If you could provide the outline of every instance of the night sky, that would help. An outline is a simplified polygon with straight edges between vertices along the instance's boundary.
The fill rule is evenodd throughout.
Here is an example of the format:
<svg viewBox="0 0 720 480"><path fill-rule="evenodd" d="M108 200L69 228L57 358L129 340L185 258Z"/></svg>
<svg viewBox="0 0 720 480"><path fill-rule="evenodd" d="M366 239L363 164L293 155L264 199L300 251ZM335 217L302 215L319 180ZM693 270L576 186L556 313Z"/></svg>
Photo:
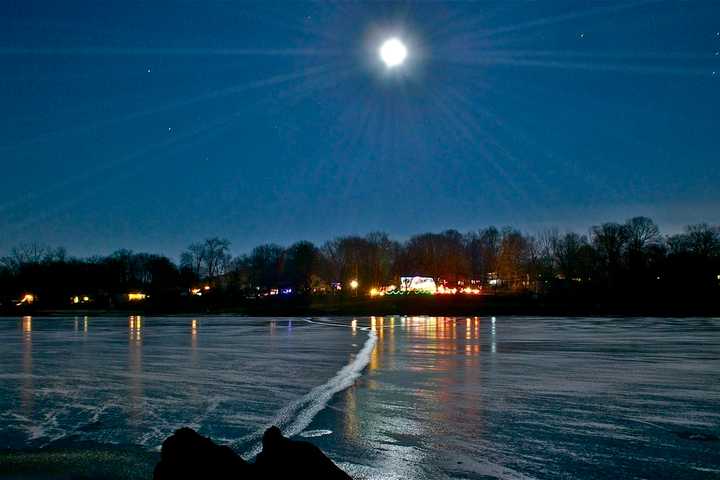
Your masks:
<svg viewBox="0 0 720 480"><path fill-rule="evenodd" d="M230 239L237 254L264 242L290 243L304 238L318 243L338 235L382 230L401 240L414 233L510 224L531 232L551 225L584 232L594 223L640 215L653 216L667 234L695 221L720 222L720 10L718 1L612 3L608 2L342 3L180 1L176 2L4 0L0 22L0 255L17 243L34 241L67 248L72 255L106 254L120 247L175 255L188 244L212 235ZM389 70L376 54L384 38L401 37L410 52L406 64Z"/></svg>

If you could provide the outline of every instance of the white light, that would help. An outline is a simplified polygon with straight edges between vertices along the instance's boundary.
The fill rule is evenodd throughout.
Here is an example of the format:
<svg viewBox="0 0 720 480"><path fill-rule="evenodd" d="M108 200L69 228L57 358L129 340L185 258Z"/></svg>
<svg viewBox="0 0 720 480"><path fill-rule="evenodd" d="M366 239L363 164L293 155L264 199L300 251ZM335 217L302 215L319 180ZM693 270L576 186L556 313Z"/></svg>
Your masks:
<svg viewBox="0 0 720 480"><path fill-rule="evenodd" d="M407 48L398 38L390 38L382 44L379 50L379 54L381 59L389 69L401 65L405 60L407 56Z"/></svg>

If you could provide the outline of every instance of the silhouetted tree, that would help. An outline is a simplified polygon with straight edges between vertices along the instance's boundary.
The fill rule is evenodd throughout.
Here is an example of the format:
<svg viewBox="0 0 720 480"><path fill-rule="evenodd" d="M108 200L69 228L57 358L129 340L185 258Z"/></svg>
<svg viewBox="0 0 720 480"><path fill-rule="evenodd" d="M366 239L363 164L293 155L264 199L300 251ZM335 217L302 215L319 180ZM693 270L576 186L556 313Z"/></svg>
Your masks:
<svg viewBox="0 0 720 480"><path fill-rule="evenodd" d="M278 288L282 282L283 277L285 258L285 251L281 246L273 244L266 244L254 248L249 256L249 260L251 284L262 289Z"/></svg>
<svg viewBox="0 0 720 480"><path fill-rule="evenodd" d="M589 238L571 232L561 235L554 229L527 236L509 227L499 232L494 226L464 235L455 230L415 235L401 244L380 231L363 236L344 236L327 242L319 249L309 242L298 242L287 248L272 244L258 246L248 255L240 255L233 260L229 251L230 241L215 237L192 244L181 255L179 268L167 257L121 249L109 255L81 259L68 257L64 249L29 243L17 246L0 258L0 303L13 305L7 299L25 292L34 292L48 304L68 305L70 296L86 295L109 298L137 288L152 294L151 298L176 299L175 295L202 280L212 281L214 298L241 299L275 288L292 287L299 292L323 292L331 282L341 282L347 286L352 279L358 279L362 293L373 287L396 283L400 275L425 275L451 282L473 279L486 283L492 273L505 282L497 288L515 290L530 288L537 292L589 298L596 302L617 300L631 302L635 298L676 298L685 304L720 297L720 227L706 224L689 225L682 233L663 238L656 224L648 217L634 217L623 223L606 223L591 228Z"/></svg>
<svg viewBox="0 0 720 480"><path fill-rule="evenodd" d="M386 233L382 232L372 232L365 237L368 243L368 263L369 267L368 280L370 286L377 286L386 285L395 281L394 277L399 276L396 270L398 257L401 247L399 243L390 239Z"/></svg>
<svg viewBox="0 0 720 480"><path fill-rule="evenodd" d="M202 259L204 268L204 276L211 280L223 274L231 261L231 256L229 253L230 241L216 237L205 239Z"/></svg>
<svg viewBox="0 0 720 480"><path fill-rule="evenodd" d="M301 241L289 246L285 253L286 258L285 265L285 277L288 284L297 291L309 292L312 286L313 276L318 272L320 251L310 242L306 241Z"/></svg>
<svg viewBox="0 0 720 480"><path fill-rule="evenodd" d="M611 288L615 287L621 270L623 254L629 238L628 230L626 226L615 223L605 223L599 226L595 226L591 228L592 243L597 253L597 258L601 263L602 269L600 273L604 275L607 280L608 284Z"/></svg>
<svg viewBox="0 0 720 480"><path fill-rule="evenodd" d="M523 287L529 286L525 266L526 268L528 257L528 243L524 236L518 231L506 227L503 231L500 246L500 253L497 262L497 272L499 277L510 289L517 290Z"/></svg>
<svg viewBox="0 0 720 480"><path fill-rule="evenodd" d="M477 232L473 232L467 235L465 241L468 254L468 261L470 265L471 276L475 279L481 281L483 285L487 284L489 278L489 274L497 272L497 262L500 251L500 245L501 239L500 232L492 226Z"/></svg>
<svg viewBox="0 0 720 480"><path fill-rule="evenodd" d="M327 273L330 277L330 282L342 282L346 287L352 279L357 279L362 288L367 288L371 283L371 274L372 266L368 263L371 256L372 246L369 241L365 238L357 236L338 237L337 238L324 244L322 250L327 260L326 265Z"/></svg>
<svg viewBox="0 0 720 480"><path fill-rule="evenodd" d="M448 230L439 234L427 233L411 237L405 245L403 255L403 266L407 274L431 276L437 280L441 279L453 281L469 278L471 267L467 255L463 236L455 230Z"/></svg>
<svg viewBox="0 0 720 480"><path fill-rule="evenodd" d="M640 252L652 245L658 243L662 240L659 229L652 219L640 216L634 217L628 220L625 225L625 233L627 237L627 246L630 251L636 252Z"/></svg>
<svg viewBox="0 0 720 480"><path fill-rule="evenodd" d="M200 243L194 243L188 246L187 250L181 253L180 262L181 269L191 272L198 279L202 279L213 280L217 277L223 275L230 264L231 258L229 251L230 244L229 240L216 237L211 237Z"/></svg>
<svg viewBox="0 0 720 480"><path fill-rule="evenodd" d="M587 239L583 236L570 232L555 239L553 243L553 252L557 266L558 272L562 277L568 279L581 278L581 257L583 250L587 245Z"/></svg>

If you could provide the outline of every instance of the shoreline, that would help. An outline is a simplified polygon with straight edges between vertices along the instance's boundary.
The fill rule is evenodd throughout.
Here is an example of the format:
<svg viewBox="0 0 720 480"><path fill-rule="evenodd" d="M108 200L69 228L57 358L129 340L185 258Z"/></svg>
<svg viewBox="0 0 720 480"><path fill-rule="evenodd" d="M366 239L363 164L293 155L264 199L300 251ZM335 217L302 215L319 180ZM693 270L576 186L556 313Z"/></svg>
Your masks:
<svg viewBox="0 0 720 480"><path fill-rule="evenodd" d="M334 302L310 303L286 301L282 302L261 302L239 305L206 304L195 308L191 306L148 305L131 308L99 308L95 309L53 308L0 309L0 316L9 317L36 316L126 316L133 315L156 316L188 316L287 317L360 316L449 316L453 317L482 316L573 317L658 317L675 318L692 317L709 318L720 317L720 304L714 306L708 302L660 303L653 304L637 303L594 304L590 303L549 302L535 299L495 298L472 299L468 301L430 298L412 299L403 298L388 301L375 299Z"/></svg>

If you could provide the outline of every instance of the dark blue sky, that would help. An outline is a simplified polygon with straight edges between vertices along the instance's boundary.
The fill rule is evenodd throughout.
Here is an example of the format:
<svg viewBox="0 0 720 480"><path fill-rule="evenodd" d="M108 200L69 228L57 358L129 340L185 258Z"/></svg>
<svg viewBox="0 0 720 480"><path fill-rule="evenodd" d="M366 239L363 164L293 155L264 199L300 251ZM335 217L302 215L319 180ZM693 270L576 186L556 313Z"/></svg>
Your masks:
<svg viewBox="0 0 720 480"><path fill-rule="evenodd" d="M236 254L262 242L322 241L337 235L383 230L398 238L425 231L453 228L465 231L493 224L510 224L532 232L551 225L583 232L593 223L641 214L653 216L667 233L697 221L720 222L720 2L612 2L343 3L178 1L174 2L77 2L5 1L0 19L0 254L21 241L66 246L72 254L107 253L121 247L175 255L190 242L214 235L230 238ZM375 53L383 37L398 35L409 45L408 63L388 73Z"/></svg>

